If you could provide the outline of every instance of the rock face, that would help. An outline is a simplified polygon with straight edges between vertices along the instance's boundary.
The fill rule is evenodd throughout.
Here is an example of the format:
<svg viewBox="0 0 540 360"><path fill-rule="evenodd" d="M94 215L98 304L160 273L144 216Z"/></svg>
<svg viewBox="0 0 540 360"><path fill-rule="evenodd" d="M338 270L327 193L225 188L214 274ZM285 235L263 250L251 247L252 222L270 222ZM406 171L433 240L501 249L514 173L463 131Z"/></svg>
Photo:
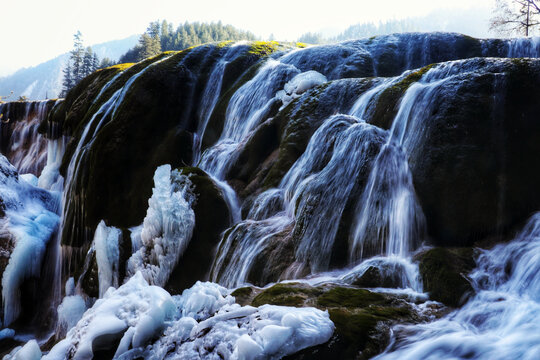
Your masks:
<svg viewBox="0 0 540 360"><path fill-rule="evenodd" d="M131 227L141 224L152 189L152 175L157 167L167 163L192 177L198 194L195 229L189 247L167 286L173 294L205 277L232 287L247 281L258 285L349 266L373 255L406 255L424 240L439 246L468 246L499 233L504 236L540 206L536 184L540 183L540 172L532 165L540 152L539 92L540 62L536 59L502 59L507 56L535 56L532 48L510 40L479 40L456 34L402 34L315 47L269 42L210 44L178 52L162 54L138 64L120 65L96 72L79 84L52 112L39 130L50 139L63 135L71 137L60 170L66 181L66 205L61 244L72 251L66 275L80 275L95 227L101 220L120 229L128 240ZM395 279L380 277L376 283L391 284ZM402 177L389 179L400 168ZM357 218L366 212L369 222Z"/></svg>

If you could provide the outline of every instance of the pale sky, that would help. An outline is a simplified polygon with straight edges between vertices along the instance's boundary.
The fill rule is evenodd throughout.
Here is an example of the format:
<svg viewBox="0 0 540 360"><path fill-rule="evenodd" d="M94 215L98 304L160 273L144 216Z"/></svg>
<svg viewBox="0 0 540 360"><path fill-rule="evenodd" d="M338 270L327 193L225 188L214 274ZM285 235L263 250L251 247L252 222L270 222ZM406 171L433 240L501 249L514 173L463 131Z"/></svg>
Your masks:
<svg viewBox="0 0 540 360"><path fill-rule="evenodd" d="M475 6L491 6L494 0L333 0L326 1L310 0L271 0L265 1L243 0L31 0L0 0L1 51L0 56L0 77L22 67L34 66L68 51L72 48L73 35L78 29L82 32L85 44L90 45L123 38L144 32L149 22L159 19L171 22L176 26L186 21L212 22L219 21L253 33L264 38L271 34L278 40L294 40L304 32L316 32L326 28L344 29L353 24L426 15L434 10L442 8L465 9Z"/></svg>

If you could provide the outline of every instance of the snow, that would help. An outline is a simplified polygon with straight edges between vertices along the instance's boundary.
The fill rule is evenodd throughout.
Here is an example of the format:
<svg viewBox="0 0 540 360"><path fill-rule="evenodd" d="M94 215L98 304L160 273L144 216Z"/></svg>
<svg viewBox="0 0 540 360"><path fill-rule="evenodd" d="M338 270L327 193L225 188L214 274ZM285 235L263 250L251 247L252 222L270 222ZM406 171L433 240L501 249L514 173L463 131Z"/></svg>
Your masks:
<svg viewBox="0 0 540 360"><path fill-rule="evenodd" d="M4 311L4 325L8 325L18 317L20 310L20 295L19 286L27 279L33 277L39 277L41 270L41 266L48 242L56 230L59 223L59 216L54 212L58 206L58 199L42 189L37 188L25 181L20 181L15 169L4 156L0 156L0 198L5 207L5 211L7 222L7 229L15 241L15 246L11 253L9 261L2 276L2 295Z"/></svg>
<svg viewBox="0 0 540 360"><path fill-rule="evenodd" d="M177 298L176 302L177 306L181 311L182 317L191 317L197 320L203 320L215 314L220 309L226 305L231 305L235 303L234 297L228 295L229 290L216 284L197 281L196 284L189 289L184 290L181 297Z"/></svg>
<svg viewBox="0 0 540 360"><path fill-rule="evenodd" d="M99 298L103 297L108 288L112 286L116 288L119 284L119 276L118 272L119 268L119 244L122 234L118 228L112 227L107 227L103 219L97 226L94 237L94 245L96 256L96 260L98 268L99 288Z"/></svg>
<svg viewBox="0 0 540 360"><path fill-rule="evenodd" d="M192 359L246 359L279 358L328 341L333 334L334 326L330 320L327 312L312 308L298 308L266 305L256 308L249 306L242 307L237 304L224 306L213 316L197 324L189 318L182 318L166 331L164 336L147 351L146 359L156 360L161 358L172 359L181 356Z"/></svg>
<svg viewBox="0 0 540 360"><path fill-rule="evenodd" d="M148 201L149 207L138 239L138 233L132 236L132 243L137 249L128 261L127 272L129 278L139 270L150 284L161 286L165 286L171 274L179 259L189 244L195 224L195 215L191 206L195 199L188 177L179 174L176 170L171 171L171 165L162 165L156 169L154 177L154 185L152 197Z"/></svg>
<svg viewBox="0 0 540 360"><path fill-rule="evenodd" d="M312 308L297 308L265 305L258 308L235 304L233 296L227 295L228 290L214 283L206 282L197 282L193 287L184 291L182 295L174 297L178 310L178 319L174 321L161 338L151 346L147 347L144 353L144 358L153 360L162 359L174 359L180 357L195 359L240 359L277 358L294 353L302 349L329 341L334 329L327 312ZM132 359L141 355L141 350L135 350L126 354L123 359Z"/></svg>

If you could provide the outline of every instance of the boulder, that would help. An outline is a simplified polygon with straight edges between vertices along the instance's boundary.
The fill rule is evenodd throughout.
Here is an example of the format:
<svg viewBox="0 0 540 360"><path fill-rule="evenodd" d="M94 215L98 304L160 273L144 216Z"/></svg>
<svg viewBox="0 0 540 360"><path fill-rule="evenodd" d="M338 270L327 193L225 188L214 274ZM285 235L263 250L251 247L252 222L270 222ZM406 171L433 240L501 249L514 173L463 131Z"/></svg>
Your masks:
<svg viewBox="0 0 540 360"><path fill-rule="evenodd" d="M475 293L468 277L468 275L476 265L474 258L474 252L472 248L433 248L417 255L416 259L419 263L419 269L425 291L429 293L431 299L441 302L452 307L457 307L465 303L468 298Z"/></svg>

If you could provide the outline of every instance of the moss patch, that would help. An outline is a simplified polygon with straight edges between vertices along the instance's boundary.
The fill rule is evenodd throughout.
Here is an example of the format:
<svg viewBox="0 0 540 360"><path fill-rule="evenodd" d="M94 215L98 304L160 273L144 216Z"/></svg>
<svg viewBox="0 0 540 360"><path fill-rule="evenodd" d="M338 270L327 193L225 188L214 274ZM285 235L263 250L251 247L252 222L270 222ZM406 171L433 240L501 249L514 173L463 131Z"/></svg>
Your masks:
<svg viewBox="0 0 540 360"><path fill-rule="evenodd" d="M265 304L301 307L310 299L322 293L322 290L317 288L313 288L303 284L295 283L279 283L265 290L254 298L252 302L252 306L260 306Z"/></svg>

